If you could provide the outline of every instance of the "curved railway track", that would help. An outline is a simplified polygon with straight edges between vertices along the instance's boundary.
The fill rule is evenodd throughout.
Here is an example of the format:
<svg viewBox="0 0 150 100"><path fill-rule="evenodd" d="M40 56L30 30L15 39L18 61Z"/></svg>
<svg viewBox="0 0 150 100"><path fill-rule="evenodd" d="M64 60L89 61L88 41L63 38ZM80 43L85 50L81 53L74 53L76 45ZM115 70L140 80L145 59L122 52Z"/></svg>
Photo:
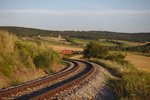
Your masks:
<svg viewBox="0 0 150 100"><path fill-rule="evenodd" d="M75 60L75 61L67 59L64 60L66 60L73 63L75 65L72 68L64 70L61 72L57 74L50 77L45 77L41 79L31 82L27 83L28 84L23 84L17 87L10 89L2 91L0 91L0 98L3 99L8 99L25 100L29 99L34 100L40 100L49 99L57 94L61 93L60 92L70 88L73 86L78 84L87 77L94 71L94 68L92 64L88 63L89 62ZM61 81L46 87L44 87L36 91L34 91L30 93L26 94L13 98L8 98L15 94L18 94L16 93L29 89L27 88L31 88L39 86L42 84L46 84L44 83L49 82L55 80L72 73L79 69L79 67L83 67L82 70L66 79L65 79ZM84 67L83 65L84 63Z"/></svg>

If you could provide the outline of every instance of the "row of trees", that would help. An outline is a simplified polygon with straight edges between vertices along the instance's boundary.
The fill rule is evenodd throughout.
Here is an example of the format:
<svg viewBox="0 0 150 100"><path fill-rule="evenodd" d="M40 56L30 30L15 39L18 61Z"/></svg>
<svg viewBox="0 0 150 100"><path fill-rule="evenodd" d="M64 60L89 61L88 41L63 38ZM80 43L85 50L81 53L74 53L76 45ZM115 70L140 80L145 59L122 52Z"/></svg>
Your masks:
<svg viewBox="0 0 150 100"><path fill-rule="evenodd" d="M130 47L125 47L119 46L109 47L109 50L115 50L120 51L118 50L122 51L126 51L137 52L146 53L150 53L150 43L146 43L148 44L136 46Z"/></svg>
<svg viewBox="0 0 150 100"><path fill-rule="evenodd" d="M46 36L52 36L56 37L60 34L64 37L74 38L91 39L97 40L100 39L104 39L125 40L130 41L145 42L150 41L150 33L144 34L146 33L136 33L138 34L130 33L119 33L115 32L101 31L55 31L43 30L30 28L18 27L0 27L0 29L9 31L16 34L16 35L21 36L39 36L37 35Z"/></svg>

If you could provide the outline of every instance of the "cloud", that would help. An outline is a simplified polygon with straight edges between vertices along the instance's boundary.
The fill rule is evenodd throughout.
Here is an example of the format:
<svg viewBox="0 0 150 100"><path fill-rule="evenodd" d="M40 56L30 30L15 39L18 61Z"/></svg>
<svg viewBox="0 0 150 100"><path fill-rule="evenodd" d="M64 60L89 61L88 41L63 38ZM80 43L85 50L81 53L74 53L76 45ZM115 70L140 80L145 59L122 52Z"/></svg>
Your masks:
<svg viewBox="0 0 150 100"><path fill-rule="evenodd" d="M9 9L7 10L0 10L0 13L7 13L5 14L10 13L16 13L23 14L21 13L25 14L29 13L36 14L42 14L57 15L65 15L76 14L89 15L93 14L91 15L99 15L114 14L150 14L150 11L148 10L144 11L146 10L142 11L132 10L95 10L97 11L93 10L56 10L40 9Z"/></svg>
<svg viewBox="0 0 150 100"><path fill-rule="evenodd" d="M11 26L12 25L19 26L23 26L51 29L70 30L109 30L113 31L130 32L138 32L142 31L145 32L149 32L150 28L150 21L149 19L150 15L150 11L146 10L141 11L133 10L59 10L39 9L9 9L7 10L0 10L0 25L7 25Z"/></svg>

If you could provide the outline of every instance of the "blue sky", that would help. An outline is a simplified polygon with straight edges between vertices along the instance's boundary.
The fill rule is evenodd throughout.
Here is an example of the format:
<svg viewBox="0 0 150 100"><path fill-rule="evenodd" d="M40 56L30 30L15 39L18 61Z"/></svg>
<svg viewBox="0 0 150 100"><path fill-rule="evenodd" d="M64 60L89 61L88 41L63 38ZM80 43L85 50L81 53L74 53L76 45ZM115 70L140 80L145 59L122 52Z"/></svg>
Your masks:
<svg viewBox="0 0 150 100"><path fill-rule="evenodd" d="M54 30L98 30L107 31L128 32L150 32L150 0L0 0L0 26L18 26L29 27L45 29Z"/></svg>

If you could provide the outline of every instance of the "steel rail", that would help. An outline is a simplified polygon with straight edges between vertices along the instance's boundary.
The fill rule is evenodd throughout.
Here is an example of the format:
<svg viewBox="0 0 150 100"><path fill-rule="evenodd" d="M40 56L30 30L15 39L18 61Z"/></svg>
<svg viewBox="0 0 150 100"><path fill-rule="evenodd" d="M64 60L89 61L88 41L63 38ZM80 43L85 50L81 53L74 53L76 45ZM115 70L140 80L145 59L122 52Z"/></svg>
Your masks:
<svg viewBox="0 0 150 100"><path fill-rule="evenodd" d="M94 67L91 63L83 61L79 61L78 59L78 62L81 62L86 64L86 68L81 72L74 76L68 79L63 81L64 82L54 84L53 86L43 89L43 91L39 92L31 93L34 95L24 96L20 98L17 98L17 100L24 100L28 99L33 100L45 100L49 99L57 94L58 94L62 91L70 88L73 86L78 84L85 79L90 75L91 75L92 72L94 72Z"/></svg>
<svg viewBox="0 0 150 100"><path fill-rule="evenodd" d="M31 88L39 86L42 84L48 83L48 82L59 79L59 78L71 73L77 70L79 67L77 63L71 60L67 59L65 59L65 60L73 63L74 65L74 67L66 71L61 72L53 76L43 77L35 81L28 82L20 85L16 87L8 89L9 90L4 90L0 91L0 99L6 98L12 96L10 95L15 94L19 92L27 90L29 88Z"/></svg>

